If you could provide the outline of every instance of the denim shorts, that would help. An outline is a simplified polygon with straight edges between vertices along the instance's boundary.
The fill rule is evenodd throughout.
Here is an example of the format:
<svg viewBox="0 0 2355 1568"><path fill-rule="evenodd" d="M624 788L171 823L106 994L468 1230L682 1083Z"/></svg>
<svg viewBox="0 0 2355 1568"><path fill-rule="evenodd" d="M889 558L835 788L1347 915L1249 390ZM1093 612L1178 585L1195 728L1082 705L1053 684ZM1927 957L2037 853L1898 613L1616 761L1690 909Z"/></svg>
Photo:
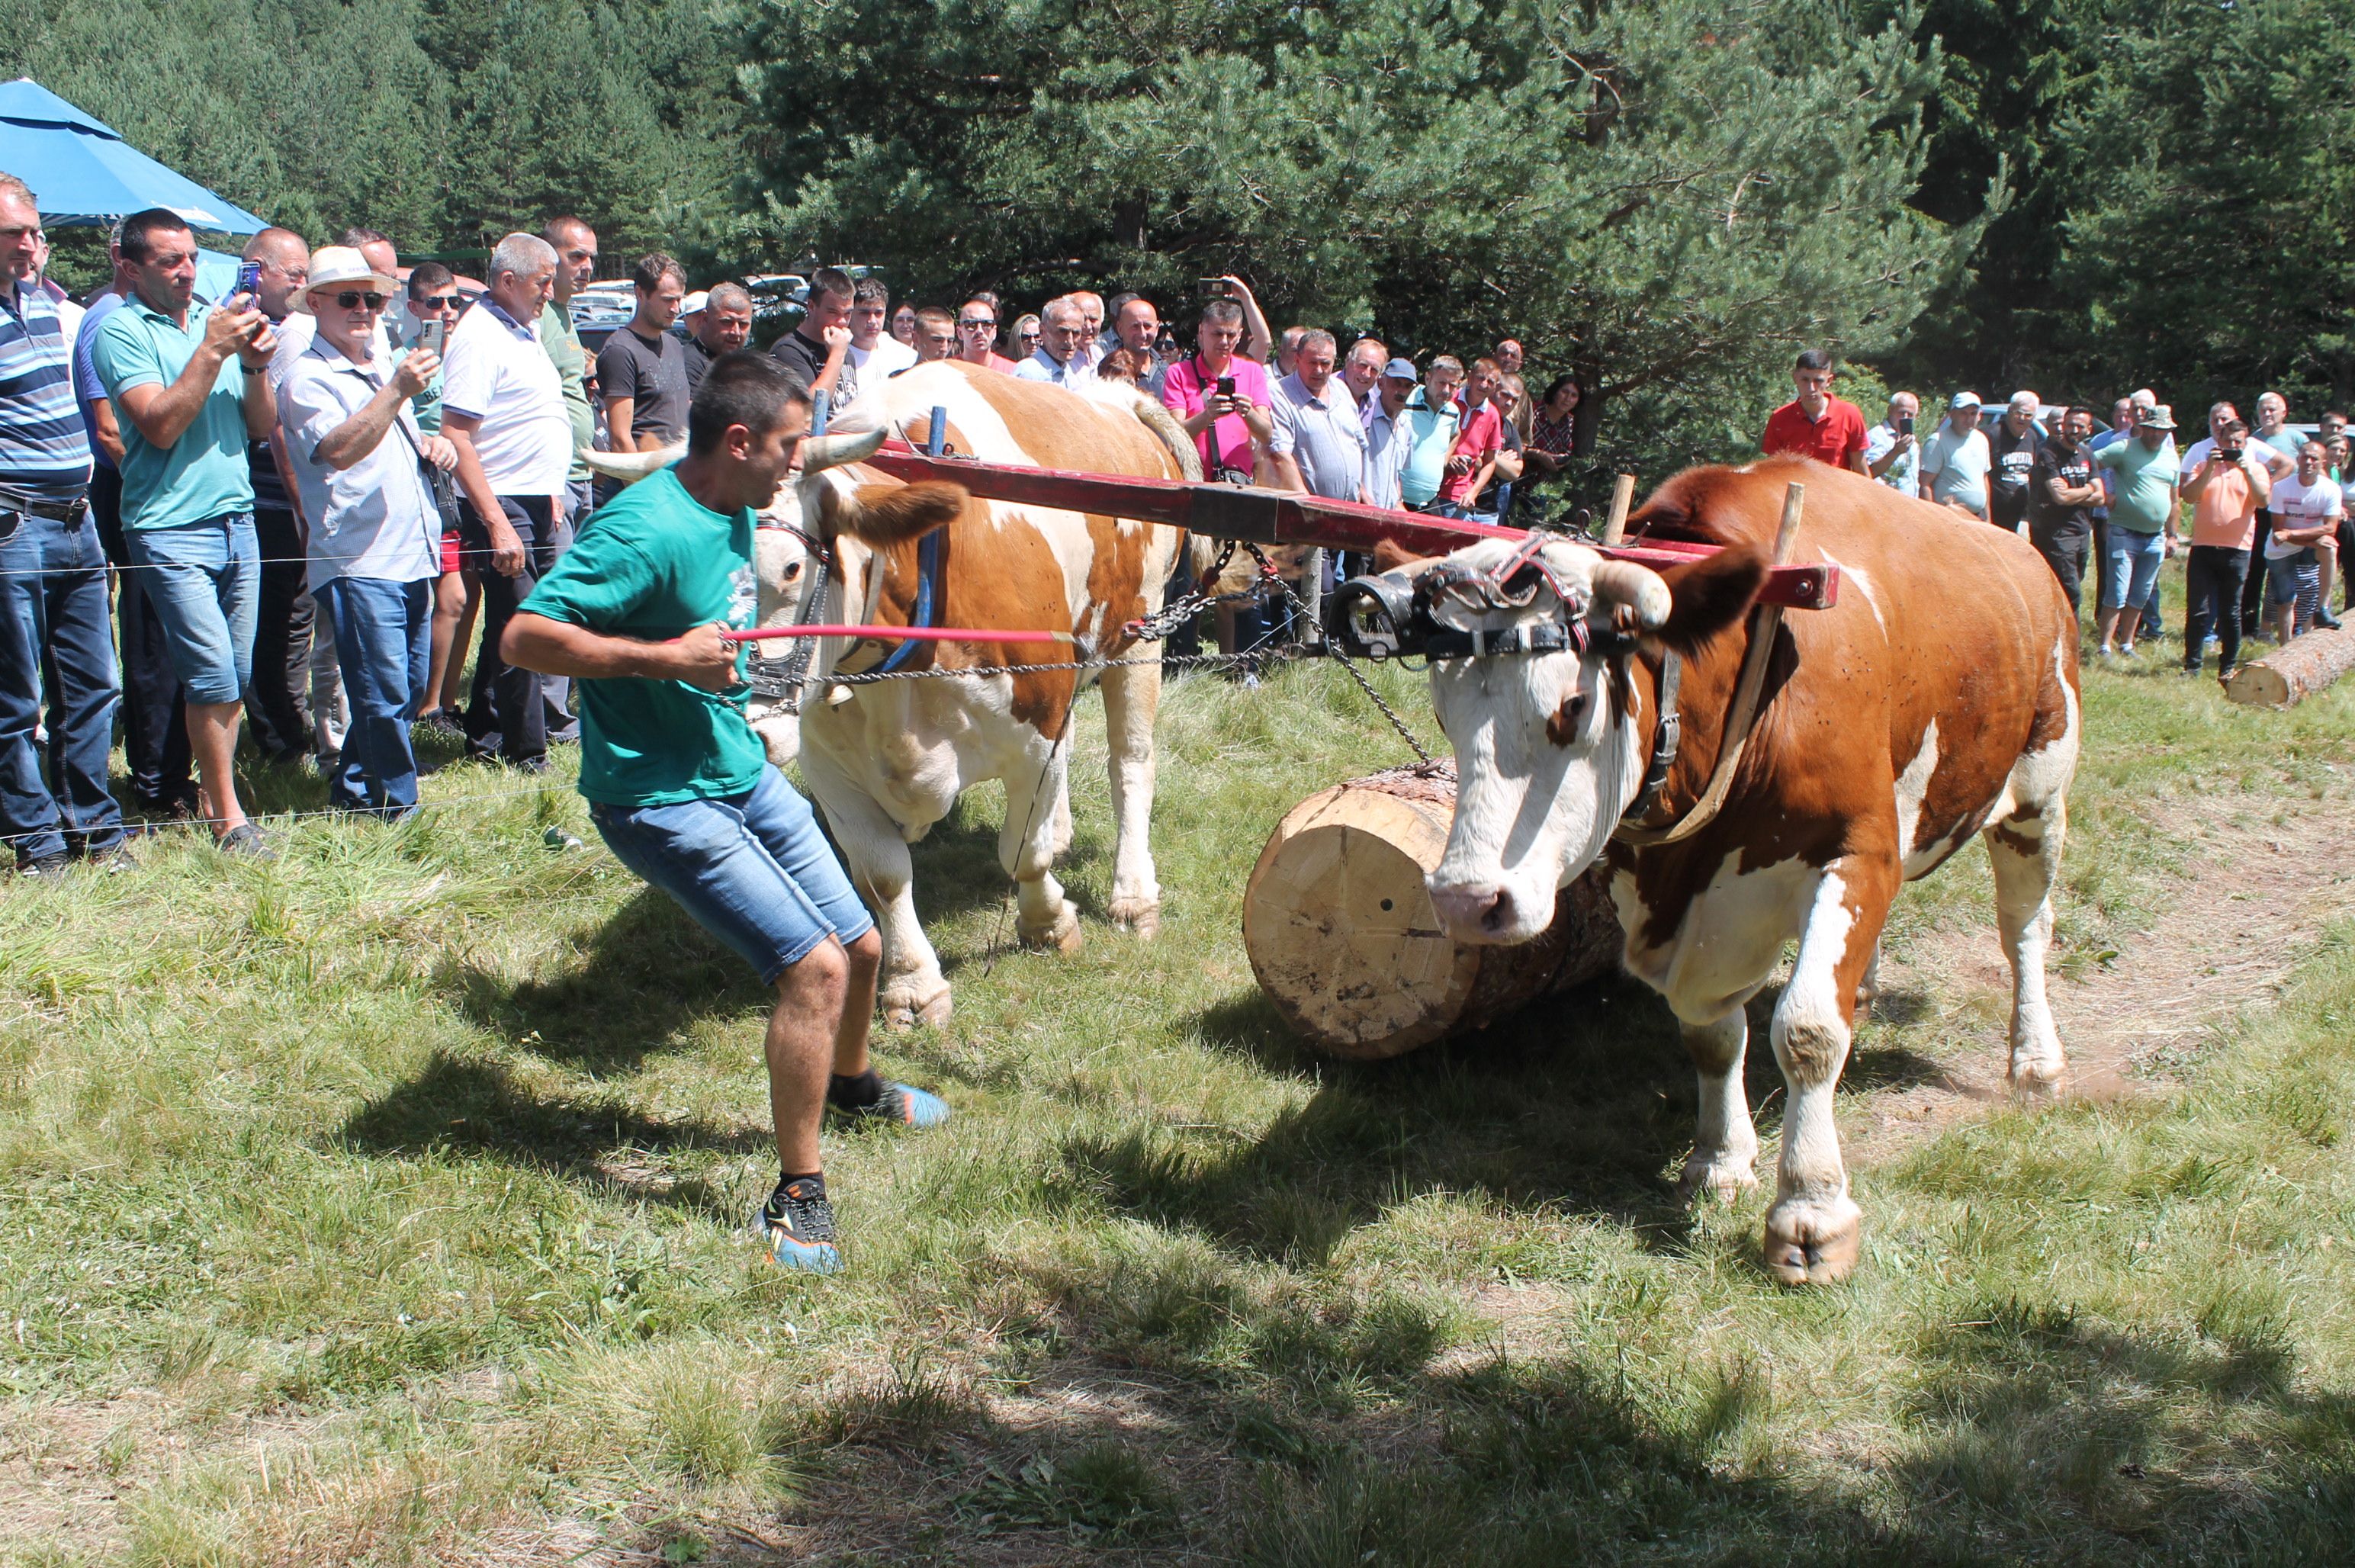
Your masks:
<svg viewBox="0 0 2355 1568"><path fill-rule="evenodd" d="M2276 607L2288 605L2319 592L2318 559L2314 549L2309 547L2283 557L2267 557L2265 561L2268 588L2268 603Z"/></svg>
<svg viewBox="0 0 2355 1568"><path fill-rule="evenodd" d="M2158 532L2142 533L2119 526L2114 519L2108 531L2109 584L2102 607L2112 611L2129 606L2139 607L2148 603L2164 559L2164 539Z"/></svg>
<svg viewBox="0 0 2355 1568"><path fill-rule="evenodd" d="M806 802L774 766L764 764L759 784L747 795L640 807L592 803L590 812L601 836L618 860L678 902L698 923L753 965L767 985L832 936L848 944L874 926Z"/></svg>
<svg viewBox="0 0 2355 1568"><path fill-rule="evenodd" d="M172 666L192 704L239 703L250 679L258 618L260 553L253 516L246 511L176 528L126 530L126 545L133 567L144 574L144 587L159 622Z"/></svg>

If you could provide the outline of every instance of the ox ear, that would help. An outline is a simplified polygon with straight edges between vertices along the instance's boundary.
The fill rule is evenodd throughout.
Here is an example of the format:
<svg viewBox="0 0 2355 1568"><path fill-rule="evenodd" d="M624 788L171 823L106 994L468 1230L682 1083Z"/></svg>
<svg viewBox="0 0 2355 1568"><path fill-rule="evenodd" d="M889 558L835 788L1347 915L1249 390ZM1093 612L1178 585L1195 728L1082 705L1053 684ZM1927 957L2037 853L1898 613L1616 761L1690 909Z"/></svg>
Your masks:
<svg viewBox="0 0 2355 1568"><path fill-rule="evenodd" d="M1688 564L1664 569L1659 575L1671 592L1671 613L1653 635L1681 653L1691 654L1714 635L1733 624L1747 610L1765 581L1768 560L1753 544L1728 545Z"/></svg>
<svg viewBox="0 0 2355 1568"><path fill-rule="evenodd" d="M880 548L916 539L954 520L964 511L970 495L963 486L942 482L928 481L909 485L884 482L860 485L847 497L830 485L825 490L821 510L833 529L868 545Z"/></svg>
<svg viewBox="0 0 2355 1568"><path fill-rule="evenodd" d="M1411 575L1437 561L1441 557L1414 554L1390 539L1378 540L1371 554L1376 574L1404 571Z"/></svg>

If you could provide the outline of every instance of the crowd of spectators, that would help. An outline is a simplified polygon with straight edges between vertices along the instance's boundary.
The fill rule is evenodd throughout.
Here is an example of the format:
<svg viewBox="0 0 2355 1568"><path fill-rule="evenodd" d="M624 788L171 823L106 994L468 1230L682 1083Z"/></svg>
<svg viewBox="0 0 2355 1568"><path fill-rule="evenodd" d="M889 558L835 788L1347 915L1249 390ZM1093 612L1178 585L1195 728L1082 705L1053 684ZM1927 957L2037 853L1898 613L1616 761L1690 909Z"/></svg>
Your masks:
<svg viewBox="0 0 2355 1568"><path fill-rule="evenodd" d="M417 805L416 726L442 730L475 758L533 773L580 731L568 680L506 665L502 634L609 494L591 483L584 450L664 450L686 440L689 403L710 366L753 337L756 295L734 280L692 293L680 261L654 252L630 269L631 315L590 352L572 308L602 261L595 230L570 215L498 242L477 295L438 260L405 268L386 235L357 228L316 249L279 228L254 236L236 287L217 302L197 293L197 237L166 208L133 215L116 228L106 284L77 302L50 282L35 194L0 175L0 827L22 871L54 877L73 859L123 865L129 819L200 821L228 854L273 852L240 802L234 762L246 731L266 764L314 766L336 809L395 820ZM1148 296L1071 292L1019 315L986 291L949 307L892 300L881 279L818 268L800 317L768 350L792 390L840 406L914 365L950 359L1064 389L1118 381L1160 401L1197 445L1206 477L1456 518L1542 522L1572 467L1582 385L1561 374L1533 396L1517 340L1475 357L1405 357L1377 338L1272 325L1241 277L1214 279L1191 314L1191 343ZM2254 431L2220 402L2202 438L2178 455L2171 411L2147 390L2118 400L2106 421L2017 392L1988 426L1975 393L1954 392L1934 431L1917 433L1920 400L1899 391L1877 424L1831 391L1832 360L1811 351L1794 367L1795 399L1769 417L1763 445L1844 465L1968 518L2027 533L2074 603L2090 558L2101 652L2130 656L2159 637L2155 585L2161 559L2189 549L2185 667L2199 670L2211 639L2228 672L2244 643L2325 624L2354 492L2343 414L2296 428L2277 394L2259 398ZM1221 605L1218 637L1230 653L1305 630L1274 602ZM127 817L107 778L118 718L128 762Z"/></svg>
<svg viewBox="0 0 2355 1568"><path fill-rule="evenodd" d="M1831 393L1834 362L1823 350L1806 350L1793 366L1794 399L1769 415L1760 447L1841 465L1968 519L2023 533L2050 565L2071 604L2082 613L2086 565L2094 566L2094 629L2101 657L2134 658L2164 637L2157 589L2161 561L2185 550L2187 604L2180 656L2186 673L2200 674L2211 644L2228 677L2249 640L2285 643L2309 629L2340 624L2329 606L2342 549L2355 549L2355 464L2350 463L2346 413L2332 409L2310 427L2292 424L2286 399L2271 390L2257 397L2254 429L2227 400L2208 409L2205 434L2179 452L2173 411L2147 388L2115 400L2107 410L2046 402L2033 390L2014 391L1990 425L1976 391L1954 391L1934 431L1919 432L1920 399L1909 390L1891 394L1883 419L1868 428L1857 407Z"/></svg>

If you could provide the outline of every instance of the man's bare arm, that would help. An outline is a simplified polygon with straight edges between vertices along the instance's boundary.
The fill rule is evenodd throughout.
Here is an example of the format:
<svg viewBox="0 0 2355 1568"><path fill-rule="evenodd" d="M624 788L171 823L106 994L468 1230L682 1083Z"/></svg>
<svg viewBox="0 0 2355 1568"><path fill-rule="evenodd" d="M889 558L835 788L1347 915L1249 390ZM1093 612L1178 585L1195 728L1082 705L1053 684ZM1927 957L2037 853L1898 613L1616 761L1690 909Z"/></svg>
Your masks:
<svg viewBox="0 0 2355 1568"><path fill-rule="evenodd" d="M500 656L509 665L540 673L579 678L623 678L675 679L711 691L723 691L737 683L738 645L723 639L719 624L698 626L679 638L656 642L614 636L536 613L517 613L510 621L501 639Z"/></svg>

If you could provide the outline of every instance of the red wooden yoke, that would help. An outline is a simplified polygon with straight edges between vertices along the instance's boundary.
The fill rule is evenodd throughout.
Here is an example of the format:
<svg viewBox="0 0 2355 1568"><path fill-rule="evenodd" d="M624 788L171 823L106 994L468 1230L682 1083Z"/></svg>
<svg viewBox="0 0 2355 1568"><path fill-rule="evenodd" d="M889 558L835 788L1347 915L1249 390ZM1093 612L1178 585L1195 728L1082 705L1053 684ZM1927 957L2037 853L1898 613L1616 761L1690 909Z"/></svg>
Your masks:
<svg viewBox="0 0 2355 1568"><path fill-rule="evenodd" d="M956 456L933 457L894 439L865 461L868 465L907 482L935 480L956 484L978 496L1169 525L1216 539L1245 540L1265 546L1313 546L1366 553L1385 539L1408 550L1442 555L1485 537L1521 541L1524 530L1257 487L1099 475L986 463ZM1838 599L1839 569L1827 561L1772 566L1757 603L1797 609L1828 609ZM1605 555L1660 570L1712 552L1715 546L1660 540L1597 549Z"/></svg>

